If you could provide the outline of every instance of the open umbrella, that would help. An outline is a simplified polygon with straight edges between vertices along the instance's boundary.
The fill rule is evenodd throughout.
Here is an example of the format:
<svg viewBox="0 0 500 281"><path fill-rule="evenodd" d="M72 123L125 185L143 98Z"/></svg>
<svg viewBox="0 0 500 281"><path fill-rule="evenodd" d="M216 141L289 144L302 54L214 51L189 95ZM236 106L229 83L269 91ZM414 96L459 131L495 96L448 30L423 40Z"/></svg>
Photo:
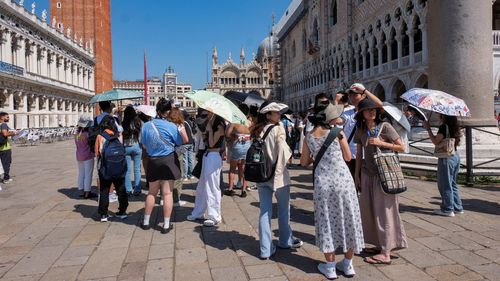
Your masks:
<svg viewBox="0 0 500 281"><path fill-rule="evenodd" d="M387 115L388 115L394 120L400 124L406 131L410 132L411 130L411 126L406 117L401 110L392 104L387 102L383 102L383 108Z"/></svg>
<svg viewBox="0 0 500 281"><path fill-rule="evenodd" d="M136 110L137 111L141 112L149 116L154 118L156 115L156 108L155 106L147 105L139 105L134 107Z"/></svg>
<svg viewBox="0 0 500 281"><path fill-rule="evenodd" d="M258 95L257 94L240 92L234 91L230 91L226 93L225 92L224 96L238 105L243 104L245 104L249 106L253 106L260 107L265 101L265 99Z"/></svg>
<svg viewBox="0 0 500 281"><path fill-rule="evenodd" d="M228 99L223 96L216 93L203 90L197 90L182 94L195 102L197 106L218 115L226 120L231 123L242 124L247 125L247 119L245 115L238 108L235 104Z"/></svg>
<svg viewBox="0 0 500 281"><path fill-rule="evenodd" d="M96 94L89 102L89 104L93 104L104 101L126 100L131 99L138 99L143 98L143 94L139 92L135 91L131 91L115 89L114 90L108 91L101 94Z"/></svg>
<svg viewBox="0 0 500 281"><path fill-rule="evenodd" d="M428 89L417 88L413 88L403 94L401 98L407 101L411 104L421 108L446 115L453 116L459 116L470 117L470 113L469 109L463 100L461 99L441 91Z"/></svg>

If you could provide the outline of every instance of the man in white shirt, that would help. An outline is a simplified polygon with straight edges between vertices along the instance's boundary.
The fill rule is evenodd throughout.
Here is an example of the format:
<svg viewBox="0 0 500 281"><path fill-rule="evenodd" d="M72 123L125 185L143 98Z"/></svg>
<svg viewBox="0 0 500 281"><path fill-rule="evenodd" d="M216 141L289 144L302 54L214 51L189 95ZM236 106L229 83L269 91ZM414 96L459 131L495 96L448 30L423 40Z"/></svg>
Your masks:
<svg viewBox="0 0 500 281"><path fill-rule="evenodd" d="M355 107L344 111L344 113L340 116L341 120L336 125L343 125L344 132L348 139L349 146L352 154L352 161L346 162L352 175L354 179L354 177L356 158L356 145L353 140L354 140L354 135L356 131L356 123L355 116L357 112L357 109L359 102L366 98L371 99L377 106L382 107L383 105L382 101L376 96L365 88L361 83L355 83L347 90L350 103Z"/></svg>

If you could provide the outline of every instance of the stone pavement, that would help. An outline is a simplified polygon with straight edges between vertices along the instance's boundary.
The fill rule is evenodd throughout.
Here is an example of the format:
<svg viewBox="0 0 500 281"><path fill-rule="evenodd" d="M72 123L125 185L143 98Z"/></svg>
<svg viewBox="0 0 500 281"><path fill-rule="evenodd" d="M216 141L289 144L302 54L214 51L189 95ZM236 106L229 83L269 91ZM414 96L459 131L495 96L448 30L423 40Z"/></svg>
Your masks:
<svg viewBox="0 0 500 281"><path fill-rule="evenodd" d="M199 224L185 220L193 206L195 182L185 185L184 199L190 203L175 211L175 232L164 235L154 230L144 231L136 225L142 217L144 196L131 202L129 210L132 215L124 221L114 220L108 223L96 222L96 201L79 199L75 187L76 168L73 143L69 141L33 147L14 147L13 182L0 191L0 280L242 280L324 280L315 267L323 258L314 245L314 227L310 170L296 169L291 171L293 178L291 217L294 235L304 240L304 246L297 250L280 250L272 261L258 260L258 194L252 190L247 198L223 197L223 223L217 228L205 228ZM402 217L409 239L409 249L399 251L391 266L375 266L364 263L358 255L354 261L357 276L352 280L500 280L500 187L461 188L466 214L452 218L432 216L431 212L440 204L436 183L408 180L409 190L400 197ZM156 207L152 220L158 222L162 220L159 207ZM112 203L109 210L116 211L117 203ZM278 225L275 218L272 225Z"/></svg>

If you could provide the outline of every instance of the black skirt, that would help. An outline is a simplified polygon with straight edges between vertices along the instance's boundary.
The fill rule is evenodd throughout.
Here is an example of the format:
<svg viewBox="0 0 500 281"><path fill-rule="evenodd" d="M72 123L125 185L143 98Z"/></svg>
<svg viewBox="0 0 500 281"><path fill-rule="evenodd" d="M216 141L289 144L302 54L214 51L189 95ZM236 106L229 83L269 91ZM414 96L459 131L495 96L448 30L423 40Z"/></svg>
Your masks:
<svg viewBox="0 0 500 281"><path fill-rule="evenodd" d="M176 180L181 177L180 164L176 153L174 152L167 156L155 157L150 157L147 174L147 182L153 182L159 180Z"/></svg>

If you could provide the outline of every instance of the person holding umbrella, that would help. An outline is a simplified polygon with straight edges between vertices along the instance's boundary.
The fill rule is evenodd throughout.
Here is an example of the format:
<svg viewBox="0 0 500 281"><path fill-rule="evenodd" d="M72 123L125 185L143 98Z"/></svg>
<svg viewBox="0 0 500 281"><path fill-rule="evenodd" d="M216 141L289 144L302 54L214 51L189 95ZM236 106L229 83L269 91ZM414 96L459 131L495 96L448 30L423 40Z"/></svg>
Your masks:
<svg viewBox="0 0 500 281"><path fill-rule="evenodd" d="M207 215L207 219L203 221L204 226L210 227L218 224L222 221L221 212L221 194L220 182L222 167L222 157L221 152L224 146L225 126L225 120L212 112L208 112L208 123L206 127L206 151L203 156L201 174L196 190L195 206L191 214L186 218L191 221L203 219L206 211Z"/></svg>
<svg viewBox="0 0 500 281"><path fill-rule="evenodd" d="M429 121L424 122L424 127L427 131L430 139L435 146L442 142L446 138L454 138L454 154L446 158L438 158L437 173L437 179L438 189L442 198L441 208L434 211L434 214L443 216L452 217L456 214L464 214L460 193L457 184L457 178L460 168L460 155L457 150L460 143L461 133L457 118L456 116L451 116L437 113L441 122L439 129L435 136L430 127Z"/></svg>

